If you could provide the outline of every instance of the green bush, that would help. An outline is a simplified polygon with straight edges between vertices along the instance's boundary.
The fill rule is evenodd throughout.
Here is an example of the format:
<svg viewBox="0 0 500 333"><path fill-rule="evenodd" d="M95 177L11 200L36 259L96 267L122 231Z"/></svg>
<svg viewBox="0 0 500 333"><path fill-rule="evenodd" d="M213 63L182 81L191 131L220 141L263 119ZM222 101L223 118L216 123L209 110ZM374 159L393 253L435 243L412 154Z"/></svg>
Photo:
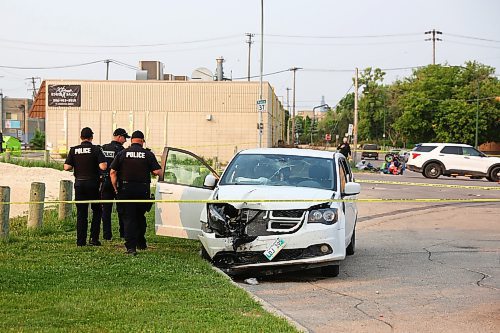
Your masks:
<svg viewBox="0 0 500 333"><path fill-rule="evenodd" d="M35 150L41 150L45 149L45 133L42 132L37 129L34 136L30 141L30 143L31 147Z"/></svg>

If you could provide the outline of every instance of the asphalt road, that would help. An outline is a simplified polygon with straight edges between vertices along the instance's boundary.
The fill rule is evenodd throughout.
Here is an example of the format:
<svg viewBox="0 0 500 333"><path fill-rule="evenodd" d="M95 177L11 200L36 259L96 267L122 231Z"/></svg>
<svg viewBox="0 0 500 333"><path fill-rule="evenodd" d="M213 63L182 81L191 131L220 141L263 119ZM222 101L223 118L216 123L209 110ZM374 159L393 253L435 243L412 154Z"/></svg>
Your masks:
<svg viewBox="0 0 500 333"><path fill-rule="evenodd" d="M259 285L248 285L239 280L241 286L270 304L312 332L500 332L500 203L448 203L444 202L422 203L359 203L356 252L340 264L340 276L333 278L322 277L318 269L259 279ZM360 198L500 198L500 190L491 190L429 187L363 183ZM370 174L357 174L356 179L481 186L500 186L483 180L470 180L466 178L440 178L436 180L429 180L416 173L409 172L402 176Z"/></svg>

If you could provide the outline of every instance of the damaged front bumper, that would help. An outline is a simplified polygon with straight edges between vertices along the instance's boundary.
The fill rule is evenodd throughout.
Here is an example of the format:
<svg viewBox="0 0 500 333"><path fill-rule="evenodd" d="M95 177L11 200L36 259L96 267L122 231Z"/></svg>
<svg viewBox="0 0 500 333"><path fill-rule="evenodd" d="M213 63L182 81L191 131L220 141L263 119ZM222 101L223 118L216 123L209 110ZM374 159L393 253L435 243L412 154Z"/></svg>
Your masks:
<svg viewBox="0 0 500 333"><path fill-rule="evenodd" d="M279 272L289 270L318 267L328 265L345 258L344 229L339 229L333 226L304 224L296 233L285 235L260 236L251 242L241 245L234 251L233 246L233 239L216 237L214 233L203 233L199 238L203 246L211 258L213 264L227 273L234 274L250 271L255 271L263 274ZM284 240L286 245L271 261L263 253L279 238Z"/></svg>

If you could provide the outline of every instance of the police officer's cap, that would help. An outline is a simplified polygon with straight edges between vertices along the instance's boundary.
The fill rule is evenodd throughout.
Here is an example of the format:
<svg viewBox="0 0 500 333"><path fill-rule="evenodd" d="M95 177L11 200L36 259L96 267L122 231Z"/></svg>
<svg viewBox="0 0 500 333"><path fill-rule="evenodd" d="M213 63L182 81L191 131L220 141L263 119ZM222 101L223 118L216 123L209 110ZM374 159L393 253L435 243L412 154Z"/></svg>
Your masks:
<svg viewBox="0 0 500 333"><path fill-rule="evenodd" d="M84 127L81 131L81 138L85 139L89 139L92 138L94 133L93 132L90 127Z"/></svg>
<svg viewBox="0 0 500 333"><path fill-rule="evenodd" d="M125 138L130 138L130 137L127 133L123 128L118 128L113 132L113 136L123 136Z"/></svg>
<svg viewBox="0 0 500 333"><path fill-rule="evenodd" d="M136 138L144 140L144 136L143 132L142 132L138 130L133 132L131 137L132 139Z"/></svg>

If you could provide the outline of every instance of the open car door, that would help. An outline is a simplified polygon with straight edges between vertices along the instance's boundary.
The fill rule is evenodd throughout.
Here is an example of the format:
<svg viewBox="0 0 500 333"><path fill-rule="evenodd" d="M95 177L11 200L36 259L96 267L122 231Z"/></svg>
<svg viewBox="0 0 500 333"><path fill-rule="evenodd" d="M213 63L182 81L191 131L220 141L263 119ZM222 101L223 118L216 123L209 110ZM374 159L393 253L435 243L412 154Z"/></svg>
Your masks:
<svg viewBox="0 0 500 333"><path fill-rule="evenodd" d="M165 147L161 161L163 173L159 178L156 188L155 198L158 200L207 200L212 193L213 189L204 188L204 181L206 176L211 173L218 179L218 174L206 163L199 157L188 151L169 147ZM181 203L157 202L155 209L155 230L157 235L167 236L181 238L197 239L201 232L200 214L206 203Z"/></svg>

